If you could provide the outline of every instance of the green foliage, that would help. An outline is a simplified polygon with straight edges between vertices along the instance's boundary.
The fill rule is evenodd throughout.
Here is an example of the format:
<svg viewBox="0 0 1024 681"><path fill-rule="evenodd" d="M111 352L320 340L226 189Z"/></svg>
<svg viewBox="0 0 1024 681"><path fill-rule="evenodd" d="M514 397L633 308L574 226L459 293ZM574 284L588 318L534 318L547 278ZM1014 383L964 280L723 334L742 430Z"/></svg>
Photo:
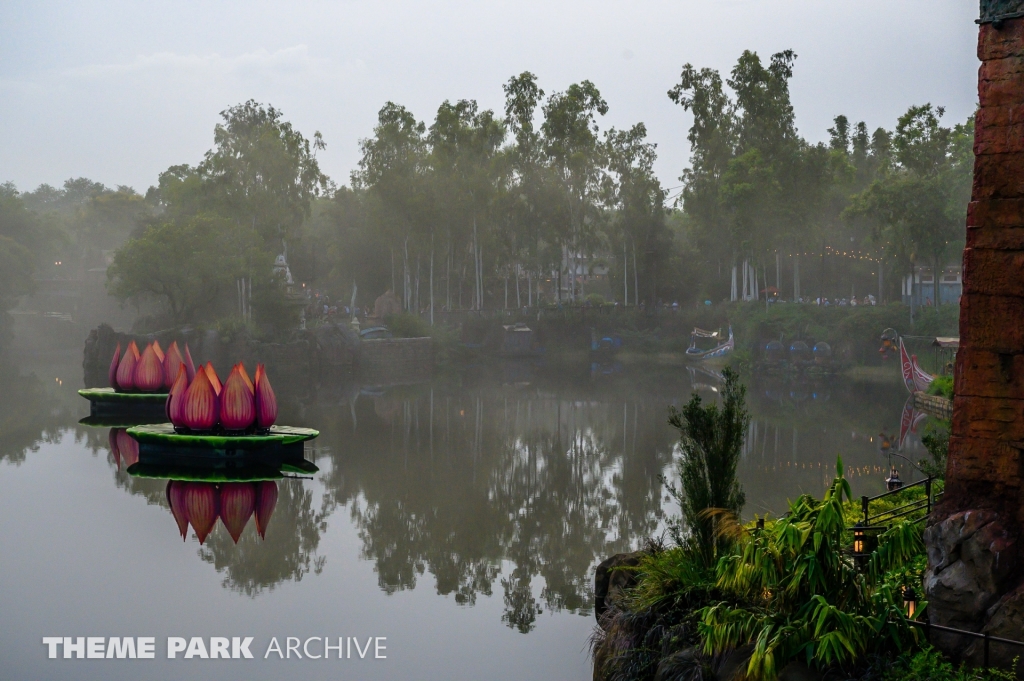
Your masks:
<svg viewBox="0 0 1024 681"><path fill-rule="evenodd" d="M948 399L953 399L954 383L952 375L941 375L936 377L928 387L927 393L931 395L935 395L944 397Z"/></svg>
<svg viewBox="0 0 1024 681"><path fill-rule="evenodd" d="M736 470L749 419L745 406L746 388L739 381L738 374L726 368L722 393L722 408L713 402L705 406L696 392L682 410L670 409L669 423L679 430L681 438L681 454L679 469L682 485L681 491L667 485L668 492L680 503L685 528L677 523L671 528L677 544L686 546L710 568L729 544L724 535L718 531L720 522L735 522L745 502L745 497L736 476ZM724 512L728 517L710 515L716 512Z"/></svg>
<svg viewBox="0 0 1024 681"><path fill-rule="evenodd" d="M928 422L925 433L921 436L921 440L931 456L931 460L919 460L918 467L927 474L940 479L944 479L947 463L950 433L950 423L946 421L933 421Z"/></svg>
<svg viewBox="0 0 1024 681"><path fill-rule="evenodd" d="M895 524L878 538L877 548L868 556L868 569L859 572L847 550L850 542L843 500L850 497L849 483L842 476L842 460L837 463L837 476L820 502L805 494L790 504L789 513L759 529L747 530L730 553L722 557L717 566L717 586L730 597L703 609L700 630L706 652L719 652L751 642L755 647L746 672L751 679L773 679L790 660L801 659L820 668L855 663L870 652L903 648L916 639L902 609L902 587L915 575L908 575L904 567L924 553L920 529L910 522Z"/></svg>
<svg viewBox="0 0 1024 681"><path fill-rule="evenodd" d="M388 315L383 321L392 333L394 337L401 338L416 338L429 337L431 329L430 325L420 317L416 315L407 313Z"/></svg>
<svg viewBox="0 0 1024 681"><path fill-rule="evenodd" d="M931 647L912 653L906 651L891 661L886 659L880 661L883 668L878 676L884 681L1014 681L1019 678L1015 673L999 669L969 668L964 664L956 667L938 651Z"/></svg>
<svg viewBox="0 0 1024 681"><path fill-rule="evenodd" d="M137 297L152 297L166 304L172 322L176 324L195 323L213 314L213 305L222 294L231 294L235 279L253 271L270 274L272 262L268 254L258 251L253 245L248 231L229 220L208 216L199 216L182 223L168 222L152 225L118 250L108 271L108 288L113 295L123 301Z"/></svg>

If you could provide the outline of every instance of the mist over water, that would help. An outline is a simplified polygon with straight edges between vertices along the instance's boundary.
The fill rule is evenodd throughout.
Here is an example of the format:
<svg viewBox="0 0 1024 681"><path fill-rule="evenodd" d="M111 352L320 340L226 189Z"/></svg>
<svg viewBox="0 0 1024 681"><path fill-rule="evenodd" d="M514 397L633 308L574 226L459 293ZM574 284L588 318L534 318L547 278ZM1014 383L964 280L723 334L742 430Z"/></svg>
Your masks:
<svg viewBox="0 0 1024 681"><path fill-rule="evenodd" d="M673 481L677 434L667 423L667 405L682 403L694 389L714 400L714 377L674 365L596 363L494 362L419 384L387 387L344 381L279 392L282 422L321 429L304 454L321 469L310 479L278 480L280 498L263 541L249 522L236 545L220 522L201 546L192 529L183 543L168 504L165 480L133 479L111 453L107 429L76 424L89 407L74 391L83 384L79 345L59 341L29 349L16 341L3 366L23 370L0 406L5 435L0 454L0 544L0 608L20 615L2 625L0 654L17 678L40 677L57 669L85 680L185 673L202 663L202 674L214 679L275 678L286 672L319 679L351 674L364 678L589 678L585 642L594 623L592 584L595 563L663 532L667 517L676 513L658 476ZM856 495L881 492L887 459L879 451L878 433L898 431L905 396L899 383L767 381L748 376L752 419L739 472L748 500L744 515L784 512L787 499L823 492L840 454ZM49 635L153 635L161 643L166 636L255 636L259 658L272 636L387 636L387 660L203 663L179 661L47 661L38 641Z"/></svg>

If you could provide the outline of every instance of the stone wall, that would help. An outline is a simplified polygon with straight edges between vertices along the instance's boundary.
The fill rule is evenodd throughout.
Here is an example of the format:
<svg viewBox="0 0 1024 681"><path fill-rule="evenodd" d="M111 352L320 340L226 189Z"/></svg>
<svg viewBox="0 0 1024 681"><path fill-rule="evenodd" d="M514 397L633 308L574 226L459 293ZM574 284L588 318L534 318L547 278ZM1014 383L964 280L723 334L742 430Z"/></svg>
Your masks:
<svg viewBox="0 0 1024 681"><path fill-rule="evenodd" d="M983 1L979 43L979 106L976 121L974 184L968 214L960 324L960 349L957 355L953 413L945 496L935 511L925 535L930 560L924 585L931 621L1019 640L1024 638L1024 592L1020 534L1024 521L1024 459L1020 453L1024 445L1024 19L993 16L994 7L1006 15L1024 10L1024 0ZM979 663L981 654L970 641L951 637L937 640L948 651ZM1006 656L1020 651L992 651L998 661L1007 662Z"/></svg>
<svg viewBox="0 0 1024 681"><path fill-rule="evenodd" d="M432 339L428 337L422 338L398 338L363 340L360 345L356 361L357 375L362 381L373 383L393 383L416 382L430 378L433 366L433 356Z"/></svg>

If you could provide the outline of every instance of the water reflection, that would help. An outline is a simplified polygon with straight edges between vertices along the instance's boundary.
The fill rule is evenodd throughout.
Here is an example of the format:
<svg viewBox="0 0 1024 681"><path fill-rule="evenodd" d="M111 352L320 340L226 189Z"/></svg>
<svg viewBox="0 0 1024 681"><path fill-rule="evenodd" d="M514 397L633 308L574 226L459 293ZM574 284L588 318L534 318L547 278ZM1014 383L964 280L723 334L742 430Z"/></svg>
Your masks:
<svg viewBox="0 0 1024 681"><path fill-rule="evenodd" d="M592 613L592 565L614 552L630 550L648 536L658 533L668 507L659 475L673 476L678 434L666 422L668 405L685 403L692 391L714 400L721 377L716 372L692 367L601 363L564 367L517 361L480 367L424 385L364 386L343 378L292 393L281 389L282 420L322 431L307 453L321 469L312 481L280 477L208 479L194 473L176 475L170 461L157 466L122 429L89 427L74 420L89 406L74 394L75 385L50 389L40 379L0 373L18 392L0 392L0 457L18 463L42 441L54 441L66 428L74 432L74 450L105 457L116 488L165 510L164 522L152 541L177 541L183 534L189 549L221 575L223 588L252 597L325 570L322 539L329 528L350 524L357 533L360 555L374 572L382 597L417 588L433 591L452 605L468 607L489 596L502 604L501 621L514 631L531 632L545 612ZM819 495L832 477L837 454L842 456L856 494L881 492L888 468L879 432L893 432L891 443L916 461L914 430L898 438L905 394L896 374L892 383L789 379L785 376L746 377L751 420L739 472L749 500L745 513L780 512L788 500L805 491ZM277 490L272 521L259 518L260 489ZM98 496L88 513L107 513L107 499Z"/></svg>

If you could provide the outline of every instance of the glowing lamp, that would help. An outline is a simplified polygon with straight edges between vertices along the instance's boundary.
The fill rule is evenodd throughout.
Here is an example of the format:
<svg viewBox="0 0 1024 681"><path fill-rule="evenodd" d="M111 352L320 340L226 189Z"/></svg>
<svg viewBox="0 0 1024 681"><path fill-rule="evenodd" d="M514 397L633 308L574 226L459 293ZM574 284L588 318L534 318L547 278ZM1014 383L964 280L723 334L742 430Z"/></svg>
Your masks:
<svg viewBox="0 0 1024 681"><path fill-rule="evenodd" d="M853 549L856 556L862 555L866 553L866 535L865 528L862 522L858 521L854 527L854 544Z"/></svg>
<svg viewBox="0 0 1024 681"><path fill-rule="evenodd" d="M903 592L903 599L908 618L913 619L917 610L917 597L915 592L912 588L906 587Z"/></svg>

